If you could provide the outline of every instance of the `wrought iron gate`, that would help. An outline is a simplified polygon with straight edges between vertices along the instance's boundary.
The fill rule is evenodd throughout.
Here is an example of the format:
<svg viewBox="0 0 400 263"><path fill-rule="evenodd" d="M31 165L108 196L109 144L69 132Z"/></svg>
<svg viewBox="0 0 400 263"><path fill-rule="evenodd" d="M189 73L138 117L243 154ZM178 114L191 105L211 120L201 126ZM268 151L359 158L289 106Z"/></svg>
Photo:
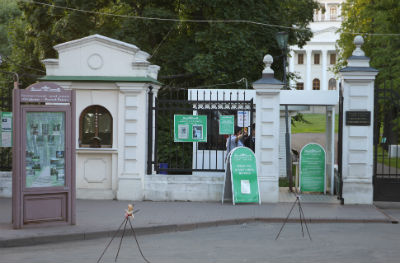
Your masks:
<svg viewBox="0 0 400 263"><path fill-rule="evenodd" d="M343 138L343 101L344 103L343 91L341 83L339 83L339 110L338 131L338 138L337 151L338 169L336 174L335 172L335 188L338 200L341 200L342 205L344 202L342 195L343 182L342 175L342 166Z"/></svg>
<svg viewBox="0 0 400 263"><path fill-rule="evenodd" d="M375 82L374 132L374 174L373 178L374 190L374 201L400 201L400 147L399 142L400 136L400 96L397 90L398 86L394 86L393 81Z"/></svg>
<svg viewBox="0 0 400 263"><path fill-rule="evenodd" d="M219 118L223 115L235 115L235 125L237 125L237 111L248 112L250 125L253 123L253 114L255 110L253 105L253 99L247 99L249 90L239 90L235 91L229 90L224 91L218 90L200 90L176 89L167 87L159 90L157 97L153 100L153 92L150 88L149 94L148 137L148 154L147 173L150 174L154 171L161 174L190 174L194 172L223 172L225 169L226 135L219 135ZM174 114L187 115L207 115L207 142L174 142ZM243 120L242 126L246 126Z"/></svg>

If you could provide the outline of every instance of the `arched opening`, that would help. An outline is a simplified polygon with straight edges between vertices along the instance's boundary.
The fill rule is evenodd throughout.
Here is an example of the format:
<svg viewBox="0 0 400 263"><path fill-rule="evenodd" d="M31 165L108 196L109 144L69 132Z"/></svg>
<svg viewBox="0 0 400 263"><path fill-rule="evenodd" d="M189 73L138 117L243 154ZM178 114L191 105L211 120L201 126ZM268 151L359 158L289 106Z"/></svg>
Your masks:
<svg viewBox="0 0 400 263"><path fill-rule="evenodd" d="M329 81L328 85L328 89L331 90L336 90L336 80L333 78L332 77Z"/></svg>
<svg viewBox="0 0 400 263"><path fill-rule="evenodd" d="M105 148L112 148L112 117L108 110L104 107L97 105L87 107L80 115L79 130L79 147Z"/></svg>

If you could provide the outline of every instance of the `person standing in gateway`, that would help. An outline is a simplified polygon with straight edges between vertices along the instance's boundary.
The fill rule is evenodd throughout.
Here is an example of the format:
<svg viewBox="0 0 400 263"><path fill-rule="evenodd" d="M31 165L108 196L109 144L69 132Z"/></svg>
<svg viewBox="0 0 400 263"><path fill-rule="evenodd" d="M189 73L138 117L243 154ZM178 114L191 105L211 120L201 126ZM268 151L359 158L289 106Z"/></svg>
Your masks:
<svg viewBox="0 0 400 263"><path fill-rule="evenodd" d="M244 136L242 132L242 128L236 126L234 130L234 134L227 138L226 146L227 152L226 150L226 155L225 162L229 154L233 149L237 147L244 146L243 142L242 141Z"/></svg>
<svg viewBox="0 0 400 263"><path fill-rule="evenodd" d="M246 138L244 141L244 146L248 147L249 148L254 152L255 152L255 123L253 123L251 127L251 135L247 137Z"/></svg>

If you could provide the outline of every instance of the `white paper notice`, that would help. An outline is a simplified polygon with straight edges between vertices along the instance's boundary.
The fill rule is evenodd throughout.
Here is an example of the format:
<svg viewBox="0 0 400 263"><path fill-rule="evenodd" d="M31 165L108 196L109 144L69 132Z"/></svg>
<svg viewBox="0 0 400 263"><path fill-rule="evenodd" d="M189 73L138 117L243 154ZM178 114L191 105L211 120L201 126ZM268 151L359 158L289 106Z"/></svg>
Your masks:
<svg viewBox="0 0 400 263"><path fill-rule="evenodd" d="M250 184L249 180L241 180L241 193L244 194L249 194L251 193L250 188Z"/></svg>

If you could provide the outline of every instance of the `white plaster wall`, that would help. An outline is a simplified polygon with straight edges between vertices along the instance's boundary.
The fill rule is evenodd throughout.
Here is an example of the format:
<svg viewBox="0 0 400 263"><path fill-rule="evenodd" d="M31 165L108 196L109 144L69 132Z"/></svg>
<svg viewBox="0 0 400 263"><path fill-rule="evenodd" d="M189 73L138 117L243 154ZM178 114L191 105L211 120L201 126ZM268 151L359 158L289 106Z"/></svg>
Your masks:
<svg viewBox="0 0 400 263"><path fill-rule="evenodd" d="M222 194L224 178L224 173L211 173L213 174L189 175L149 175L145 177L144 184L145 191L144 196L144 200L161 201L222 201Z"/></svg>

